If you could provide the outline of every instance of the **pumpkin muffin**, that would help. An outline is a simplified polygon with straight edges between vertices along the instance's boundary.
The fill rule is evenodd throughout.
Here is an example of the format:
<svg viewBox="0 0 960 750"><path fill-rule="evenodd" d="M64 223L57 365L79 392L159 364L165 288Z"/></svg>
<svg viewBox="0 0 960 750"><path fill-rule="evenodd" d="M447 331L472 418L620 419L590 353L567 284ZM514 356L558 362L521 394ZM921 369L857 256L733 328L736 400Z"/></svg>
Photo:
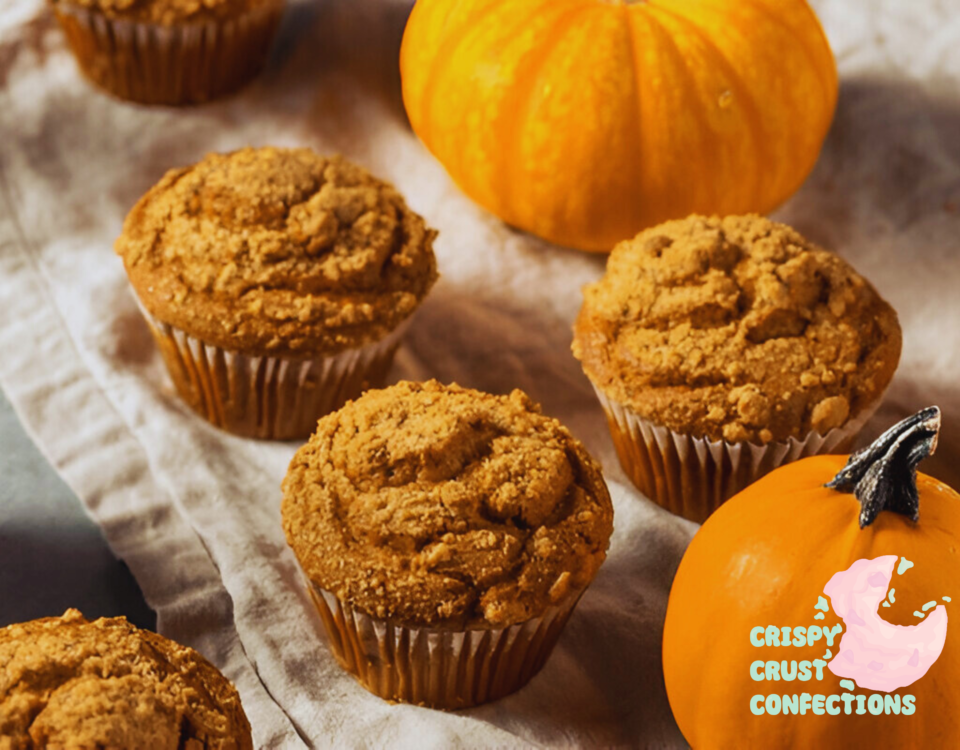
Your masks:
<svg viewBox="0 0 960 750"><path fill-rule="evenodd" d="M50 0L81 70L90 80L114 96L139 103L175 105L201 103L235 91L255 77L264 66L284 8L284 0Z"/></svg>
<svg viewBox="0 0 960 750"><path fill-rule="evenodd" d="M316 434L295 454L283 483L282 524L303 570L337 658L367 689L386 699L450 709L491 701L521 688L544 664L576 602L604 560L612 528L613 506L598 466L563 426L546 416L522 391L496 396L434 381L421 384L406 382L365 395L320 420Z"/></svg>
<svg viewBox="0 0 960 750"><path fill-rule="evenodd" d="M139 630L121 617L88 622L78 611L70 609L61 618L46 618L0 628L0 749L19 750L34 748L209 748L219 750L253 750L250 728L235 687L197 652L148 631Z"/></svg>
<svg viewBox="0 0 960 750"><path fill-rule="evenodd" d="M194 166L172 170L131 209L116 247L182 398L213 423L239 435L279 439L304 438L312 432L318 418L383 381L408 320L438 277L432 244L435 234L391 186L339 157L324 158L307 149L249 148L227 154L210 154Z"/></svg>
<svg viewBox="0 0 960 750"><path fill-rule="evenodd" d="M575 325L573 350L603 404L622 466L646 496L690 520L702 521L723 501L776 466L808 455L845 451L878 404L898 365L902 337L896 314L868 282L838 256L812 244L791 228L757 216L693 217L656 226L613 248L603 279L584 288L584 303Z"/></svg>

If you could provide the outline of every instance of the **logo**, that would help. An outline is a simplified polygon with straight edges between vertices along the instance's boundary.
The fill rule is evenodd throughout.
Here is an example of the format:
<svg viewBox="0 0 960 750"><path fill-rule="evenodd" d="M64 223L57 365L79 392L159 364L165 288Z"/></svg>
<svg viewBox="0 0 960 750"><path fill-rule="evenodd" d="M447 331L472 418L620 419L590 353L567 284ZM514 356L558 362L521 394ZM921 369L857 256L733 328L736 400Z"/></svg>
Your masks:
<svg viewBox="0 0 960 750"><path fill-rule="evenodd" d="M823 656L811 659L757 659L750 664L750 678L756 682L824 681L828 672L840 678L840 686L847 692L829 695L815 692L757 694L751 697L750 710L754 715L805 714L889 714L912 715L916 710L915 695L890 694L921 679L941 655L946 639L948 618L945 604L930 600L913 614L922 621L915 625L895 625L882 618L880 609L895 602L895 588L891 586L895 569L898 576L907 572L914 564L894 554L870 559L859 559L847 569L833 575L823 590L830 602L823 595L818 598L813 619L822 621L831 607L842 622L831 627L759 625L750 631L750 643L757 648L825 648ZM856 693L857 688L874 692L870 695ZM943 602L950 603L950 596L942 596Z"/></svg>

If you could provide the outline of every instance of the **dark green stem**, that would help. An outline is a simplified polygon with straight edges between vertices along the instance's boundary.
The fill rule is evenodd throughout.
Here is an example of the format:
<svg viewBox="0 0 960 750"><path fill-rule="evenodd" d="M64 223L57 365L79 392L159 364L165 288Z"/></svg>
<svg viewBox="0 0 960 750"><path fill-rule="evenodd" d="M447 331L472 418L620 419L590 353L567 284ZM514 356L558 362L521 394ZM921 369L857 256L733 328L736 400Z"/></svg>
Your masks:
<svg viewBox="0 0 960 750"><path fill-rule="evenodd" d="M843 469L825 486L846 493L853 493L861 504L859 523L861 528L870 525L883 510L890 511L907 516L916 522L919 517L919 498L916 482L917 464L935 452L941 424L941 411L935 406L923 410L904 420L882 434L874 443L852 455Z"/></svg>

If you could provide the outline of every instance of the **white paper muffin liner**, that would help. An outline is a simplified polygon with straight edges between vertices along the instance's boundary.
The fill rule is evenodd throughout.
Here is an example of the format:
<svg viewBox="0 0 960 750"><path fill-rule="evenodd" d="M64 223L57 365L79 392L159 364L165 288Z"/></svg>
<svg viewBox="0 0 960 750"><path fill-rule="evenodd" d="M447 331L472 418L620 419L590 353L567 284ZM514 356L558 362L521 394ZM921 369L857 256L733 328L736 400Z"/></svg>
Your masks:
<svg viewBox="0 0 960 750"><path fill-rule="evenodd" d="M55 11L81 69L88 78L115 96L140 103L169 105L201 103L235 91L254 77L263 67L283 11L283 0L274 1L225 19L181 23L168 26L122 18L111 18L100 10L62 2L55 4Z"/></svg>
<svg viewBox="0 0 960 750"><path fill-rule="evenodd" d="M215 425L232 433L247 437L282 440L305 438L315 432L318 418L337 409L369 388L382 385L401 339L409 323L409 317L383 339L367 345L335 354L306 359L251 355L223 349L207 343L155 318L140 306L157 342L172 380L182 398L199 414Z"/></svg>
<svg viewBox="0 0 960 750"><path fill-rule="evenodd" d="M701 523L726 500L766 474L784 464L814 455L844 452L849 449L857 435L879 406L882 397L841 426L823 434L812 431L802 441L792 437L785 441L764 444L718 441L683 434L646 420L622 404L605 395L597 386L593 387L605 412L621 466L633 482L648 498L677 515Z"/></svg>
<svg viewBox="0 0 960 750"><path fill-rule="evenodd" d="M549 608L539 617L504 628L458 630L409 627L370 616L353 608L331 593L308 582L308 588L324 624L332 651L343 668L355 676L366 689L386 700L449 710L469 707L499 699L523 687L545 664L583 590L573 593L557 605Z"/></svg>

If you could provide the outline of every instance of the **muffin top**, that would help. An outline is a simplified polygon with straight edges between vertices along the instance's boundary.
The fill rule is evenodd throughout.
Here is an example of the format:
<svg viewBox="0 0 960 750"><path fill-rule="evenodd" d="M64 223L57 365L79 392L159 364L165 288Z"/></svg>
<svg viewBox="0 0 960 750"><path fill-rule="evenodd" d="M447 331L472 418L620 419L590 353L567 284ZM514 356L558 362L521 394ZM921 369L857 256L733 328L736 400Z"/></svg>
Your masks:
<svg viewBox="0 0 960 750"><path fill-rule="evenodd" d="M678 432L718 440L765 443L837 428L881 396L900 361L901 333L896 313L859 274L838 256L812 244L791 228L757 216L733 216L722 219L693 216L651 228L614 248L602 280L584 287L584 303L576 322L573 351L591 380L602 392L648 420Z"/></svg>
<svg viewBox="0 0 960 750"><path fill-rule="evenodd" d="M79 6L98 10L112 18L121 18L164 25L199 22L220 19L238 15L246 11L261 8L279 6L283 0L53 0L54 6Z"/></svg>
<svg viewBox="0 0 960 750"><path fill-rule="evenodd" d="M598 466L564 426L540 413L539 407L520 391L498 396L433 381L423 383L402 382L384 390L372 391L320 420L316 434L295 454L283 483L283 524L290 544L311 582L369 615L413 626L454 627L503 627L541 615L547 607L579 592L590 582L603 561L612 529L613 506Z"/></svg>
<svg viewBox="0 0 960 750"><path fill-rule="evenodd" d="M324 158L307 149L266 148L209 155L192 167L170 170L133 208L115 245L141 302L154 317L207 342L229 350L294 357L333 353L381 339L411 314L438 277L432 243L435 234L391 186L339 157Z"/></svg>
<svg viewBox="0 0 960 750"><path fill-rule="evenodd" d="M61 618L46 618L0 628L0 737L7 738L11 748L50 747L91 748L98 747L175 749L194 746L224 750L253 750L250 728L234 686L198 653L148 631L139 630L121 617L88 622L78 611L70 609Z"/></svg>

